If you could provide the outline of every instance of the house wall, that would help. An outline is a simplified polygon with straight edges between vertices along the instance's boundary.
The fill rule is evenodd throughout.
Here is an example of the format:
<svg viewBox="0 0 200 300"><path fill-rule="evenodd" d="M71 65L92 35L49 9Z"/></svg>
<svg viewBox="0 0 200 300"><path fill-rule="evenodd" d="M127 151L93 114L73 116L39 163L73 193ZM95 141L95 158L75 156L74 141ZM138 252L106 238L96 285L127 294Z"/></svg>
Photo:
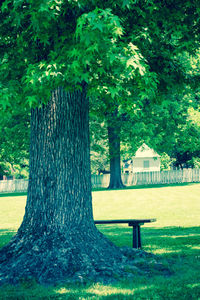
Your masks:
<svg viewBox="0 0 200 300"><path fill-rule="evenodd" d="M159 157L155 158L149 158L141 157L143 158L137 157L139 158L133 158L133 172L139 172L156 171L160 171L160 159Z"/></svg>

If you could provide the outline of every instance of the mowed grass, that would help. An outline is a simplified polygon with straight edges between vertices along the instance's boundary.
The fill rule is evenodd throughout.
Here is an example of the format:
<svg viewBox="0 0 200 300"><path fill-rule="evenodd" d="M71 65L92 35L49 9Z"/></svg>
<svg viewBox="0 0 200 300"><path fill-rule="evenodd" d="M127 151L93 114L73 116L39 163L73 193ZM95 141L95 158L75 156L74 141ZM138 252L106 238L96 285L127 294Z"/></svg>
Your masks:
<svg viewBox="0 0 200 300"><path fill-rule="evenodd" d="M106 190L93 192L93 201L94 219L101 219L156 218L157 222L142 226L142 237L143 249L156 254L164 259L167 266L172 270L173 274L169 277L162 276L152 269L152 277L137 276L131 281L121 281L113 285L93 284L88 283L84 286L72 286L66 285L51 287L45 287L32 282L24 282L17 286L6 286L0 288L0 299L154 299L200 299L200 188L200 184L189 184L184 185L143 188L137 188L121 190L107 191ZM22 220L24 213L26 199L26 195L0 195L0 247L6 244L15 233ZM132 240L132 229L125 225L99 225L98 228L112 240L117 246L131 246Z"/></svg>

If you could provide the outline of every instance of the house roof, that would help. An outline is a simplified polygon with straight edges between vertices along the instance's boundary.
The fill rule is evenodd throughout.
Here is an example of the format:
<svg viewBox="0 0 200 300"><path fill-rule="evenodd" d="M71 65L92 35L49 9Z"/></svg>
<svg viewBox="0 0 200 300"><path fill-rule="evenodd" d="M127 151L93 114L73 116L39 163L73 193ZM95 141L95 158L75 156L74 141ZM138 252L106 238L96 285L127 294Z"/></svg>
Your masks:
<svg viewBox="0 0 200 300"><path fill-rule="evenodd" d="M135 156L133 157L138 158L156 157L160 157L160 155L156 153L153 149L149 148L146 144L143 144L136 152Z"/></svg>

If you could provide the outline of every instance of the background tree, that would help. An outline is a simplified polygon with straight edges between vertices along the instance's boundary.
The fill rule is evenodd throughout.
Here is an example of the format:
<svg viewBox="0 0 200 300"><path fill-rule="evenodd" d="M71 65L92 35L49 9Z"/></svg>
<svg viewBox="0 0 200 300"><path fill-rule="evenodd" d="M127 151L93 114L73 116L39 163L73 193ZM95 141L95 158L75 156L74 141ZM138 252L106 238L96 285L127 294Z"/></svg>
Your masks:
<svg viewBox="0 0 200 300"><path fill-rule="evenodd" d="M186 1L184 6L178 1L172 4L170 1L165 3L165 5L150 1L147 5L133 5L128 2L129 12L122 16L126 23L126 36L127 40L131 39L140 50L140 52L148 64L151 72L153 72L158 80L157 94L155 98L155 92L156 86L151 83L152 77L144 76L145 83L141 82L132 89L131 98L129 102L128 95L125 96L126 100L126 111L132 112L132 124L129 124L131 130L135 124L135 119L133 114L135 114L134 103L140 102L143 107L143 101L147 104L152 101L152 96L156 102L165 101L165 95L181 93L187 79L187 73L184 66L185 61L181 59L185 52L195 53L198 41L196 38L198 34L198 29L195 22L193 24L190 14L192 11L197 17L195 8L196 2L190 4ZM112 111L108 116L109 147L110 151L110 161L111 179L109 187L119 188L123 186L121 179L120 162L120 143L123 139L122 128L124 123L129 123L120 120L120 114ZM183 28L180 22L174 23L174 21L177 17L175 10L179 14L185 17L184 21L185 27ZM189 39L189 32L193 27L194 39ZM140 135L141 141L151 139ZM141 120L146 117L142 115L142 110L140 109ZM125 136L133 136L128 130ZM138 121L143 125L147 122ZM137 139L132 137L132 142ZM172 22L174 27L171 27ZM144 101L146 98L149 101ZM152 14L154 18L152 21ZM166 16L170 18L167 20ZM135 149L136 147L129 147Z"/></svg>
<svg viewBox="0 0 200 300"><path fill-rule="evenodd" d="M122 182L121 175L121 159L120 155L121 129L121 121L119 116L118 115L118 108L114 108L116 109L111 113L106 115L107 121L108 138L109 150L110 171L110 178L109 189L123 188L124 186Z"/></svg>

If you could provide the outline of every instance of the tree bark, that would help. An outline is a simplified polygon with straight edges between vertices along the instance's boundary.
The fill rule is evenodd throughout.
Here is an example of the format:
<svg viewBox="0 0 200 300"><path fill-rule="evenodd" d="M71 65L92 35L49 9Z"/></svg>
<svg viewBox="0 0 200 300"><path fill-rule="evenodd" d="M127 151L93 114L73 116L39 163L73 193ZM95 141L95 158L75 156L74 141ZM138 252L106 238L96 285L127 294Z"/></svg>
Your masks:
<svg viewBox="0 0 200 300"><path fill-rule="evenodd" d="M61 87L53 92L48 104L32 110L31 115L30 175L26 208L23 221L16 235L7 246L0 250L0 282L17 282L23 278L32 278L41 283L53 283L68 279L73 280L84 278L105 278L105 269L111 273L116 271L117 264L121 264L123 257L122 252L96 229L93 219L91 190L90 167L88 101L85 91L65 92Z"/></svg>
<svg viewBox="0 0 200 300"><path fill-rule="evenodd" d="M120 124L117 117L117 110L116 110L109 116L108 121L108 137L109 147L110 167L110 178L109 189L115 189L124 188L124 186L121 177L121 169L120 148Z"/></svg>
<svg viewBox="0 0 200 300"><path fill-rule="evenodd" d="M52 95L51 101L40 109L32 110L31 119L31 128L30 173L27 204L24 219L19 231L22 235L28 229L29 233L33 231L39 234L56 230L62 232L71 230L82 225L93 227L91 186L90 172L88 118L88 100L84 93L79 92L69 93L65 93L63 89L58 89Z"/></svg>

